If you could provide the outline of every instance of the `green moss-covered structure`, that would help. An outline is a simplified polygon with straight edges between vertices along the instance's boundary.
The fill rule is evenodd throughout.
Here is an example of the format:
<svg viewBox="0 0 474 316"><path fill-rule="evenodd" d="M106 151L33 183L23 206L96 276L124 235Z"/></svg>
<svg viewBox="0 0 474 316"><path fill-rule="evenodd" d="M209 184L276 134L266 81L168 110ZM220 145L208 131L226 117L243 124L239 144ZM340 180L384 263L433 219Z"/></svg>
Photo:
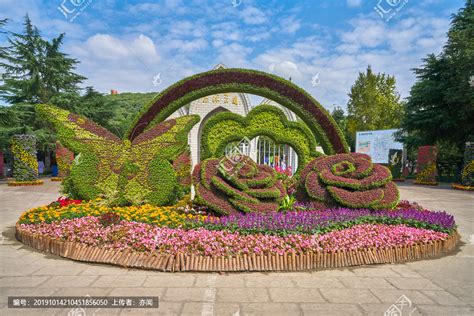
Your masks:
<svg viewBox="0 0 474 316"><path fill-rule="evenodd" d="M37 106L37 111L55 126L58 138L64 146L78 154L72 166L70 174L64 182L64 190L73 198L89 200L101 197L108 199L110 203L119 205L149 203L156 205L167 205L172 204L181 197L176 172L171 162L187 149L187 134L194 124L198 122L199 116L185 116L175 119L162 122L141 134L132 141L126 140L122 141L115 135L91 121L85 118L53 106L43 104Z"/></svg>
<svg viewBox="0 0 474 316"><path fill-rule="evenodd" d="M245 138L251 139L260 136L266 136L272 139L276 144L285 144L291 146L297 153L301 166L305 165L315 157L321 155L316 150L317 145L314 137L309 129L303 124L299 122L289 122L282 110L269 105L261 105L251 110L246 117L230 112L225 112L217 113L206 122L202 131L201 142L201 159L213 158L220 157L224 152L226 145L232 142L241 140Z"/></svg>

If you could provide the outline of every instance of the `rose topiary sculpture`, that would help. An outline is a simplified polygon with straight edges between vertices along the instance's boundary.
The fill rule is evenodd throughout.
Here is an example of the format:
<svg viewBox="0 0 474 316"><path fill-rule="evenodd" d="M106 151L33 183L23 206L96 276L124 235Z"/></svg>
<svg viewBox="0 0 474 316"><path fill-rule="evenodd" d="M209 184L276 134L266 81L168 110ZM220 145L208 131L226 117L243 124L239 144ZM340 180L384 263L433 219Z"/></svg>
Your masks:
<svg viewBox="0 0 474 316"><path fill-rule="evenodd" d="M218 214L228 214L242 212L264 212L277 211L280 202L286 194L286 192L280 180L278 180L275 172L271 167L257 164L249 157L245 156L240 156L236 157L227 157L205 160L196 166L193 173L193 182L195 186L195 202L208 207Z"/></svg>
<svg viewBox="0 0 474 316"><path fill-rule="evenodd" d="M371 159L368 155L357 153L339 154L331 156L319 157L310 162L302 171L300 181L298 187L298 195L312 202L318 202L323 206L329 206L340 205L352 208L387 209L393 208L398 204L399 196L397 186L391 181L392 177L389 169L380 165L372 163Z"/></svg>

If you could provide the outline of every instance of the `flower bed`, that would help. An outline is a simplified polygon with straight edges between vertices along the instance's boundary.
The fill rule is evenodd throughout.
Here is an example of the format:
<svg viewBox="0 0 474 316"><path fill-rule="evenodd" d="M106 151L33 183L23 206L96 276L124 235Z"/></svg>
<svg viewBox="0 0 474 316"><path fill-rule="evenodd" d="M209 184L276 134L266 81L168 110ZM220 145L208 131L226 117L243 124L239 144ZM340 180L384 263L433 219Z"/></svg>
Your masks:
<svg viewBox="0 0 474 316"><path fill-rule="evenodd" d="M470 191L474 191L474 186L466 186L459 184L452 184L452 188L457 190Z"/></svg>
<svg viewBox="0 0 474 316"><path fill-rule="evenodd" d="M230 256L242 254L278 254L323 251L353 250L377 247L409 246L414 244L446 239L449 234L423 229L410 227L403 225L385 225L363 224L339 231L335 231L322 235L291 234L284 236L277 236L262 234L243 235L238 232L230 232L226 230L213 231L202 228L186 230L179 228L175 229L142 223L123 221L118 224L104 227L97 217L87 216L82 218L66 219L59 222L45 223L37 225L27 224L20 224L21 229L33 234L37 234L48 237L108 249L128 250L154 252L176 255L180 253L191 253L196 255L215 256Z"/></svg>
<svg viewBox="0 0 474 316"><path fill-rule="evenodd" d="M147 204L139 206L117 207L110 207L100 204L100 201L95 201L83 203L69 203L63 202L57 206L57 201L49 205L32 209L22 214L19 220L19 224L31 224L50 223L66 219L79 218L89 216L100 216L110 212L118 214L122 220L147 223L160 226L177 227L184 225L187 219L204 219L206 216L182 213L176 211L176 207L160 207Z"/></svg>
<svg viewBox="0 0 474 316"><path fill-rule="evenodd" d="M282 213L274 212L263 214L254 213L248 214L235 214L218 218L216 217L209 217L195 223L195 227L204 227L211 230L223 230L236 231L247 234L258 233L285 235L296 233L297 234L322 234L336 230L341 230L345 228L362 224L376 224L399 225L401 224L417 228L424 228L441 232L450 233L455 227L454 217L444 212L434 212L427 210L403 209L405 210L388 210L372 211L365 209L355 210L340 208L338 209L330 209L323 211L312 211L292 212Z"/></svg>
<svg viewBox="0 0 474 316"><path fill-rule="evenodd" d="M9 181L7 182L8 186L34 186L41 185L43 184L43 180L22 181L17 181L13 180L15 181Z"/></svg>
<svg viewBox="0 0 474 316"><path fill-rule="evenodd" d="M425 181L418 180L414 180L413 183L419 185L425 185L436 186L440 183L437 182Z"/></svg>
<svg viewBox="0 0 474 316"><path fill-rule="evenodd" d="M86 202L61 198L49 205L32 209L22 214L17 225L17 238L35 248L77 260L114 263L122 265L172 271L248 271L295 270L388 262L400 262L434 256L452 249L459 239L454 218L445 212L434 212L407 201L401 201L395 210L379 210L339 208L315 211L310 204L297 204L293 210L286 212L250 213L236 213L219 217L208 215L192 208L183 201L172 207L160 207L148 205L121 207L107 207L98 200Z"/></svg>

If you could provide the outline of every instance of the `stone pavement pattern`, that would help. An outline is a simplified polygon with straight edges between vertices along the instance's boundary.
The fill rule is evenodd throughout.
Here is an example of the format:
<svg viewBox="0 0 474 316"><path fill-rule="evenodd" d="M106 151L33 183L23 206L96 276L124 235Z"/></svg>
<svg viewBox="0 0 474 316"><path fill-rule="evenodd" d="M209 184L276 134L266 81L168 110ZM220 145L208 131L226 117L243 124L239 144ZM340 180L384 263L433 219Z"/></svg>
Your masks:
<svg viewBox="0 0 474 316"><path fill-rule="evenodd" d="M474 229L473 225L474 193L453 190L448 187L426 187L400 184L401 198L413 201L432 209L445 210L455 215L463 243L459 250L441 258L401 264L358 267L321 271L280 273L242 273L222 275L214 273L182 273L176 274L130 269L97 264L82 263L39 252L23 245L14 239L14 224L23 211L36 206L47 204L58 197L58 184L45 181L45 185L36 187L8 187L4 182L0 184L1 237L0 242L0 315L76 315L67 309L32 310L24 309L6 309L7 296L57 295L62 296L124 296L129 295L160 296L160 309L133 310L127 309L120 310L110 309L95 310L87 309L85 315L181 315L382 315L403 294L412 301L412 307L403 310L403 316L413 311L412 315L474 315Z"/></svg>

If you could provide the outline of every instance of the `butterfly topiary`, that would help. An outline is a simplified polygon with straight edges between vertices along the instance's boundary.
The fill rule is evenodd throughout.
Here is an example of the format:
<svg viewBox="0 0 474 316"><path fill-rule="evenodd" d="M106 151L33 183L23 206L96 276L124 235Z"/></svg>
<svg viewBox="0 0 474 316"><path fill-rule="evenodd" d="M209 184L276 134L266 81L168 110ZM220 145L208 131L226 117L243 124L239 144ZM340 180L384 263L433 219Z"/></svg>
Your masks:
<svg viewBox="0 0 474 316"><path fill-rule="evenodd" d="M121 205L134 205L144 203L148 203L156 205L170 205L180 198L177 176L172 164L173 160L187 149L187 136L192 127L200 120L198 115L190 115L164 121L143 132L132 140L122 140L106 129L83 117L53 106L42 104L36 107L39 114L52 123L57 132L57 136L63 145L71 150L77 155L68 178L63 182L64 189L70 196L77 199L90 200L101 197L105 198L110 204Z"/></svg>

